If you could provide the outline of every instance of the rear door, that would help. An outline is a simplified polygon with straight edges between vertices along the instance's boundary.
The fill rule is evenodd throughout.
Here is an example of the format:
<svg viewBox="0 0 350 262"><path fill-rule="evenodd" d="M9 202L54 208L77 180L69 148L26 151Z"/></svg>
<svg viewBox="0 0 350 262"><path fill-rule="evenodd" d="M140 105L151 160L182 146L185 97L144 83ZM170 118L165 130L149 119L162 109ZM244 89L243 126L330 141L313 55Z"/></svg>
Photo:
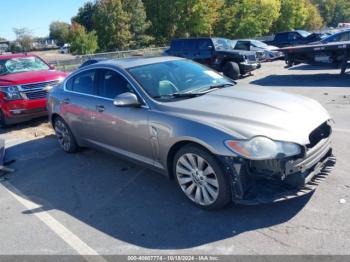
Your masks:
<svg viewBox="0 0 350 262"><path fill-rule="evenodd" d="M68 79L66 83L64 88L65 92L61 102L61 112L63 117L70 127L75 136L80 140L88 141L92 134L91 130L93 129L92 116L94 112L94 103L96 92L96 70L87 70L79 73Z"/></svg>
<svg viewBox="0 0 350 262"><path fill-rule="evenodd" d="M113 104L114 97L126 92L131 92L137 94L131 84L123 75L116 71L109 69L99 69L98 73L97 96L94 104L95 110L93 115L94 123L94 137L92 142L99 146L107 149L153 165L153 161L148 123L148 119L149 109L145 106L137 107L118 107Z"/></svg>

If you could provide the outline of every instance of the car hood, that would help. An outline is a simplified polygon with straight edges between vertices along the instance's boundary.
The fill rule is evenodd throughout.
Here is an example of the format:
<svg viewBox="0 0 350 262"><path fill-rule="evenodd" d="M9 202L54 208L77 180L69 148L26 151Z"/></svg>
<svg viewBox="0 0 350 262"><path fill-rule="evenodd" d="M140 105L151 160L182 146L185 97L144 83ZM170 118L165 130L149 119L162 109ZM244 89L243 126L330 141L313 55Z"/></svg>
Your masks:
<svg viewBox="0 0 350 262"><path fill-rule="evenodd" d="M0 75L0 86L9 85L18 85L31 83L35 83L48 81L55 80L61 77L64 78L68 75L67 73L54 70L41 70L39 71L34 71L17 73L5 75Z"/></svg>
<svg viewBox="0 0 350 262"><path fill-rule="evenodd" d="M247 139L259 135L268 137L275 140L293 142L304 145L309 144L309 134L316 128L324 122L330 119L328 112L317 102L312 99L298 95L294 95L263 88L255 88L248 86L223 88L192 99L186 99L162 104L164 111L165 111L180 117L203 123L221 130L234 138L241 139Z"/></svg>

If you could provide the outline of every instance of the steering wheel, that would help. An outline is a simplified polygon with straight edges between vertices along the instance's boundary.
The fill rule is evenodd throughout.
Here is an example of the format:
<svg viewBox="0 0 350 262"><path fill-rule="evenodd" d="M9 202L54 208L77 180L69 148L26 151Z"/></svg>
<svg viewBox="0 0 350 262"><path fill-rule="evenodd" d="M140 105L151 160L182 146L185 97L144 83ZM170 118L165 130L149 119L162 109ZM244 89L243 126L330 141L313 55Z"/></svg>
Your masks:
<svg viewBox="0 0 350 262"><path fill-rule="evenodd" d="M175 85L175 84L168 80L161 80L159 83L159 94L162 95L162 89L173 89L168 91L172 91L170 92L165 92L165 94L170 95L172 93L178 92L180 91L178 87L176 86ZM165 90L167 91L169 90Z"/></svg>

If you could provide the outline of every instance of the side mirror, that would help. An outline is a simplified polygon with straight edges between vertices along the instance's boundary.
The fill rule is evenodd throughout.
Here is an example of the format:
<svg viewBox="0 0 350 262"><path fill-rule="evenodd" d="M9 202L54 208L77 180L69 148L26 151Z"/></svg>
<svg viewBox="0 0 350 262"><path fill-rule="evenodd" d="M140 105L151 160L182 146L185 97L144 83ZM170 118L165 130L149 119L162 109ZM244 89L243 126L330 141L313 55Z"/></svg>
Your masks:
<svg viewBox="0 0 350 262"><path fill-rule="evenodd" d="M208 50L213 50L213 46L209 45L211 46L208 46Z"/></svg>
<svg viewBox="0 0 350 262"><path fill-rule="evenodd" d="M54 65L50 64L49 67L50 70L55 70L56 68Z"/></svg>
<svg viewBox="0 0 350 262"><path fill-rule="evenodd" d="M137 97L134 93L128 92L124 93L123 93L115 97L113 104L118 107L136 107L140 106L140 103Z"/></svg>

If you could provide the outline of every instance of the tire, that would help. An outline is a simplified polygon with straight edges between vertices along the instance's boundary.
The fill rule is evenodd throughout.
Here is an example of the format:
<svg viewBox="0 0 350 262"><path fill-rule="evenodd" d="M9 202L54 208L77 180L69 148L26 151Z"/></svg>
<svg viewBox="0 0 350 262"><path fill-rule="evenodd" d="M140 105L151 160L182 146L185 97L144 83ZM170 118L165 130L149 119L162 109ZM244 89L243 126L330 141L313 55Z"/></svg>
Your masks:
<svg viewBox="0 0 350 262"><path fill-rule="evenodd" d="M69 153L73 153L77 151L79 147L78 146L74 137L70 129L63 119L60 117L56 117L53 122L53 126L60 146L65 152Z"/></svg>
<svg viewBox="0 0 350 262"><path fill-rule="evenodd" d="M3 113L0 109L0 128L6 128L8 125L7 126L6 121Z"/></svg>
<svg viewBox="0 0 350 262"><path fill-rule="evenodd" d="M181 190L190 201L201 208L210 209L218 209L227 205L231 200L231 195L230 182L228 177L225 173L219 162L214 155L199 146L193 145L188 145L181 148L175 155L173 163L173 173Z"/></svg>
<svg viewBox="0 0 350 262"><path fill-rule="evenodd" d="M239 78L241 74L240 75L240 70L239 65L235 62L226 62L223 67L223 71L224 75L230 78L235 80Z"/></svg>

